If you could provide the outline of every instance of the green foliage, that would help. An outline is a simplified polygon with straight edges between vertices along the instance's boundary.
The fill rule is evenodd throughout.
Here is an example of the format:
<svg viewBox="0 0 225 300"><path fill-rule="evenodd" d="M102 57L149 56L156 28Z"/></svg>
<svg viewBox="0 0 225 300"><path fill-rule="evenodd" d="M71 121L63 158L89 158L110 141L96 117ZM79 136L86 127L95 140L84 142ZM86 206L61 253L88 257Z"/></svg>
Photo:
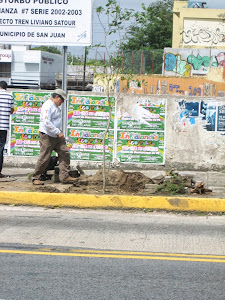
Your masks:
<svg viewBox="0 0 225 300"><path fill-rule="evenodd" d="M67 58L67 62L70 66L71 64L74 65L83 65L83 59L78 56L79 57L77 57L73 55L69 52L68 51Z"/></svg>
<svg viewBox="0 0 225 300"><path fill-rule="evenodd" d="M39 47L35 47L30 50L36 50L43 51L56 54L60 54L61 55L62 53L57 47L53 46L37 46Z"/></svg>
<svg viewBox="0 0 225 300"><path fill-rule="evenodd" d="M161 49L172 46L172 38L173 16L173 0L159 0L152 3L146 8L143 3L142 6L143 11L137 14L136 17L137 25L132 27L129 32L129 36L127 41L123 45L123 49L132 50L137 50L146 48L157 49Z"/></svg>
<svg viewBox="0 0 225 300"><path fill-rule="evenodd" d="M185 187L183 182L177 183L173 183L169 181L167 181L163 183L157 186L159 187L156 188L156 192L159 192L165 194L172 195L181 194L185 194Z"/></svg>
<svg viewBox="0 0 225 300"><path fill-rule="evenodd" d="M97 52L99 48L103 48L105 50L107 58L104 61L106 69L110 69L110 73L113 75L117 74L122 73L123 65L123 59L121 50L121 46L124 40L129 27L136 19L138 15L133 9L122 9L116 0L108 0L105 6L100 6L96 8L96 12L104 33L104 41L100 44L94 46ZM107 21L104 20L107 19Z"/></svg>
<svg viewBox="0 0 225 300"><path fill-rule="evenodd" d="M67 63L70 65L82 65L83 67L84 62L84 58L85 57L81 56L82 57L73 55L69 52L68 51L67 59ZM103 68L105 64L103 60L87 59L86 64L88 66L103 66Z"/></svg>
<svg viewBox="0 0 225 300"><path fill-rule="evenodd" d="M160 183L156 189L156 193L157 192L169 195L181 194L185 194L185 187L184 180L178 176L179 175L171 170L169 174L170 176L170 178L166 180L161 184Z"/></svg>

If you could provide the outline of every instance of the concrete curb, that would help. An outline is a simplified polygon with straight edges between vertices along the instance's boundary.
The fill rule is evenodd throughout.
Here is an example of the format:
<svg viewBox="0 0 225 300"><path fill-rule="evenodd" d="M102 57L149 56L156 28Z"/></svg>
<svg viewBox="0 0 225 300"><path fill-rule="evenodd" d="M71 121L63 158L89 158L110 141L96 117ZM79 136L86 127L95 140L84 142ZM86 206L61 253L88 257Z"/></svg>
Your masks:
<svg viewBox="0 0 225 300"><path fill-rule="evenodd" d="M173 197L155 196L138 196L116 195L104 195L82 194L56 193L21 192L0 192L0 204L32 205L39 206L56 206L63 207L86 208L103 208L126 209L150 209L174 211L188 211L211 212L225 212L225 199L215 198L180 197L180 196Z"/></svg>

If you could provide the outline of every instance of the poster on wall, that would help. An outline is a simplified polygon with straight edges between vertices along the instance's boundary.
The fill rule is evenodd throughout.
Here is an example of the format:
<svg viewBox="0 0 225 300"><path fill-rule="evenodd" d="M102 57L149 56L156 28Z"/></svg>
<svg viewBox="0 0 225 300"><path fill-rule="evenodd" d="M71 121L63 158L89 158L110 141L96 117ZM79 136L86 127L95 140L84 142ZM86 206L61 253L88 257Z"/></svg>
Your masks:
<svg viewBox="0 0 225 300"><path fill-rule="evenodd" d="M225 131L225 105L221 105L223 106L218 106L218 114L217 129L219 131Z"/></svg>
<svg viewBox="0 0 225 300"><path fill-rule="evenodd" d="M125 113L121 115L117 122L118 126L117 137L117 142L116 159L122 163L135 163L164 164L165 156L165 127L166 99L160 99L157 103L153 103L150 99L144 99L139 101L132 106L126 109Z"/></svg>
<svg viewBox="0 0 225 300"><path fill-rule="evenodd" d="M216 127L217 111L217 107L218 103L215 101L208 99L210 100L205 101L201 101L200 106L200 111L202 119L204 121L204 128L208 131L216 131Z"/></svg>
<svg viewBox="0 0 225 300"><path fill-rule="evenodd" d="M15 100L14 103L15 107L15 111L11 119L12 123L22 123L35 124L39 124L40 120L40 114L43 101L19 101Z"/></svg>
<svg viewBox="0 0 225 300"><path fill-rule="evenodd" d="M43 103L51 97L51 93L35 92L29 92L20 91L12 93L14 98L14 112L11 117L10 145L10 155L17 156L39 156L39 146L38 131L39 127L40 115L41 108Z"/></svg>
<svg viewBox="0 0 225 300"><path fill-rule="evenodd" d="M158 104L154 104L148 99L147 99L142 103L138 101L131 110L124 114L123 115L122 119L118 119L117 125L118 129L124 129L147 130L164 130L165 128L165 102L164 100L157 103Z"/></svg>
<svg viewBox="0 0 225 300"><path fill-rule="evenodd" d="M187 124L192 126L200 122L205 130L215 132L225 132L225 105L221 105L221 101L216 101L213 97L212 99L208 99L199 101L194 101L188 102L184 99L179 102L180 112L179 119L180 117L180 123L183 127L186 131L185 127Z"/></svg>
<svg viewBox="0 0 225 300"><path fill-rule="evenodd" d="M39 154L39 138L38 140L39 125L33 125L15 124L11 124L11 133L10 150L10 154L14 156L38 156Z"/></svg>
<svg viewBox="0 0 225 300"><path fill-rule="evenodd" d="M107 125L110 113L110 107L108 102L107 97L87 96L79 96L69 95L68 114L68 126L76 128L76 127L89 128L101 128L103 129L107 127ZM112 129L114 128L114 121L115 111L114 107L115 99L111 97L110 100L112 106L112 110L110 124L109 128Z"/></svg>
<svg viewBox="0 0 225 300"><path fill-rule="evenodd" d="M70 150L71 160L103 162L103 138L105 130L106 130L110 114L110 106L106 97L102 96L83 96L69 95L68 112L67 135L75 143L67 143ZM113 158L114 122L115 114L115 98L110 96L111 110L111 115L108 133L105 140L106 160L108 162L112 162Z"/></svg>
<svg viewBox="0 0 225 300"><path fill-rule="evenodd" d="M138 132L136 131L118 131L117 136L117 158L120 162L125 163L145 163L164 164L164 139L165 141L164 131L157 132L157 131Z"/></svg>
<svg viewBox="0 0 225 300"><path fill-rule="evenodd" d="M72 160L85 161L103 161L103 141L104 131L97 129L76 129L68 128L67 135L70 139L74 141L74 143L69 143L68 145L70 152L70 156ZM113 143L114 131L110 129L106 137L105 144L105 148L106 162L112 162L113 156Z"/></svg>

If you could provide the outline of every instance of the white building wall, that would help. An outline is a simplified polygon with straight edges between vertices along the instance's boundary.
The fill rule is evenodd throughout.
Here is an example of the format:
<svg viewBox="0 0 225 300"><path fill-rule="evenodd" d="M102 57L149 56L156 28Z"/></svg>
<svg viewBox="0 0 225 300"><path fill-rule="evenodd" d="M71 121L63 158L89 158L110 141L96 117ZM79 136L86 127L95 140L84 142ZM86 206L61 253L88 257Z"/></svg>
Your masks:
<svg viewBox="0 0 225 300"><path fill-rule="evenodd" d="M40 66L39 68L40 62L40 51L13 51L13 58L11 74L11 81L12 85L16 85L15 86L20 84L25 85L30 85L39 86L40 84Z"/></svg>
<svg viewBox="0 0 225 300"><path fill-rule="evenodd" d="M63 58L61 55L50 53L45 52L41 51L40 54L40 84L44 86L47 84L47 85L51 85L55 84L55 74L58 73L62 73L63 65Z"/></svg>
<svg viewBox="0 0 225 300"><path fill-rule="evenodd" d="M12 51L11 75L10 82L13 87L19 86L36 87L44 87L53 86L55 83L55 73L62 73L62 67L63 57L60 55L41 51L31 50L27 50L22 48L14 47Z"/></svg>

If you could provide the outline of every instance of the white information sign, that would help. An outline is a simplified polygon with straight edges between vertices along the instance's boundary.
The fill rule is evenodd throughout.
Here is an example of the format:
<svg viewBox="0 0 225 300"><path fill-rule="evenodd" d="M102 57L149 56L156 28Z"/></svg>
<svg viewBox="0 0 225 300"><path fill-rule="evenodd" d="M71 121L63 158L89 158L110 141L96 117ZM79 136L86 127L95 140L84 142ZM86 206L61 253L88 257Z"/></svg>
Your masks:
<svg viewBox="0 0 225 300"><path fill-rule="evenodd" d="M6 44L25 45L44 45L44 44L57 46L86 46L91 44L92 40L92 0L85 0L81 1L75 0L0 0L0 43Z"/></svg>

